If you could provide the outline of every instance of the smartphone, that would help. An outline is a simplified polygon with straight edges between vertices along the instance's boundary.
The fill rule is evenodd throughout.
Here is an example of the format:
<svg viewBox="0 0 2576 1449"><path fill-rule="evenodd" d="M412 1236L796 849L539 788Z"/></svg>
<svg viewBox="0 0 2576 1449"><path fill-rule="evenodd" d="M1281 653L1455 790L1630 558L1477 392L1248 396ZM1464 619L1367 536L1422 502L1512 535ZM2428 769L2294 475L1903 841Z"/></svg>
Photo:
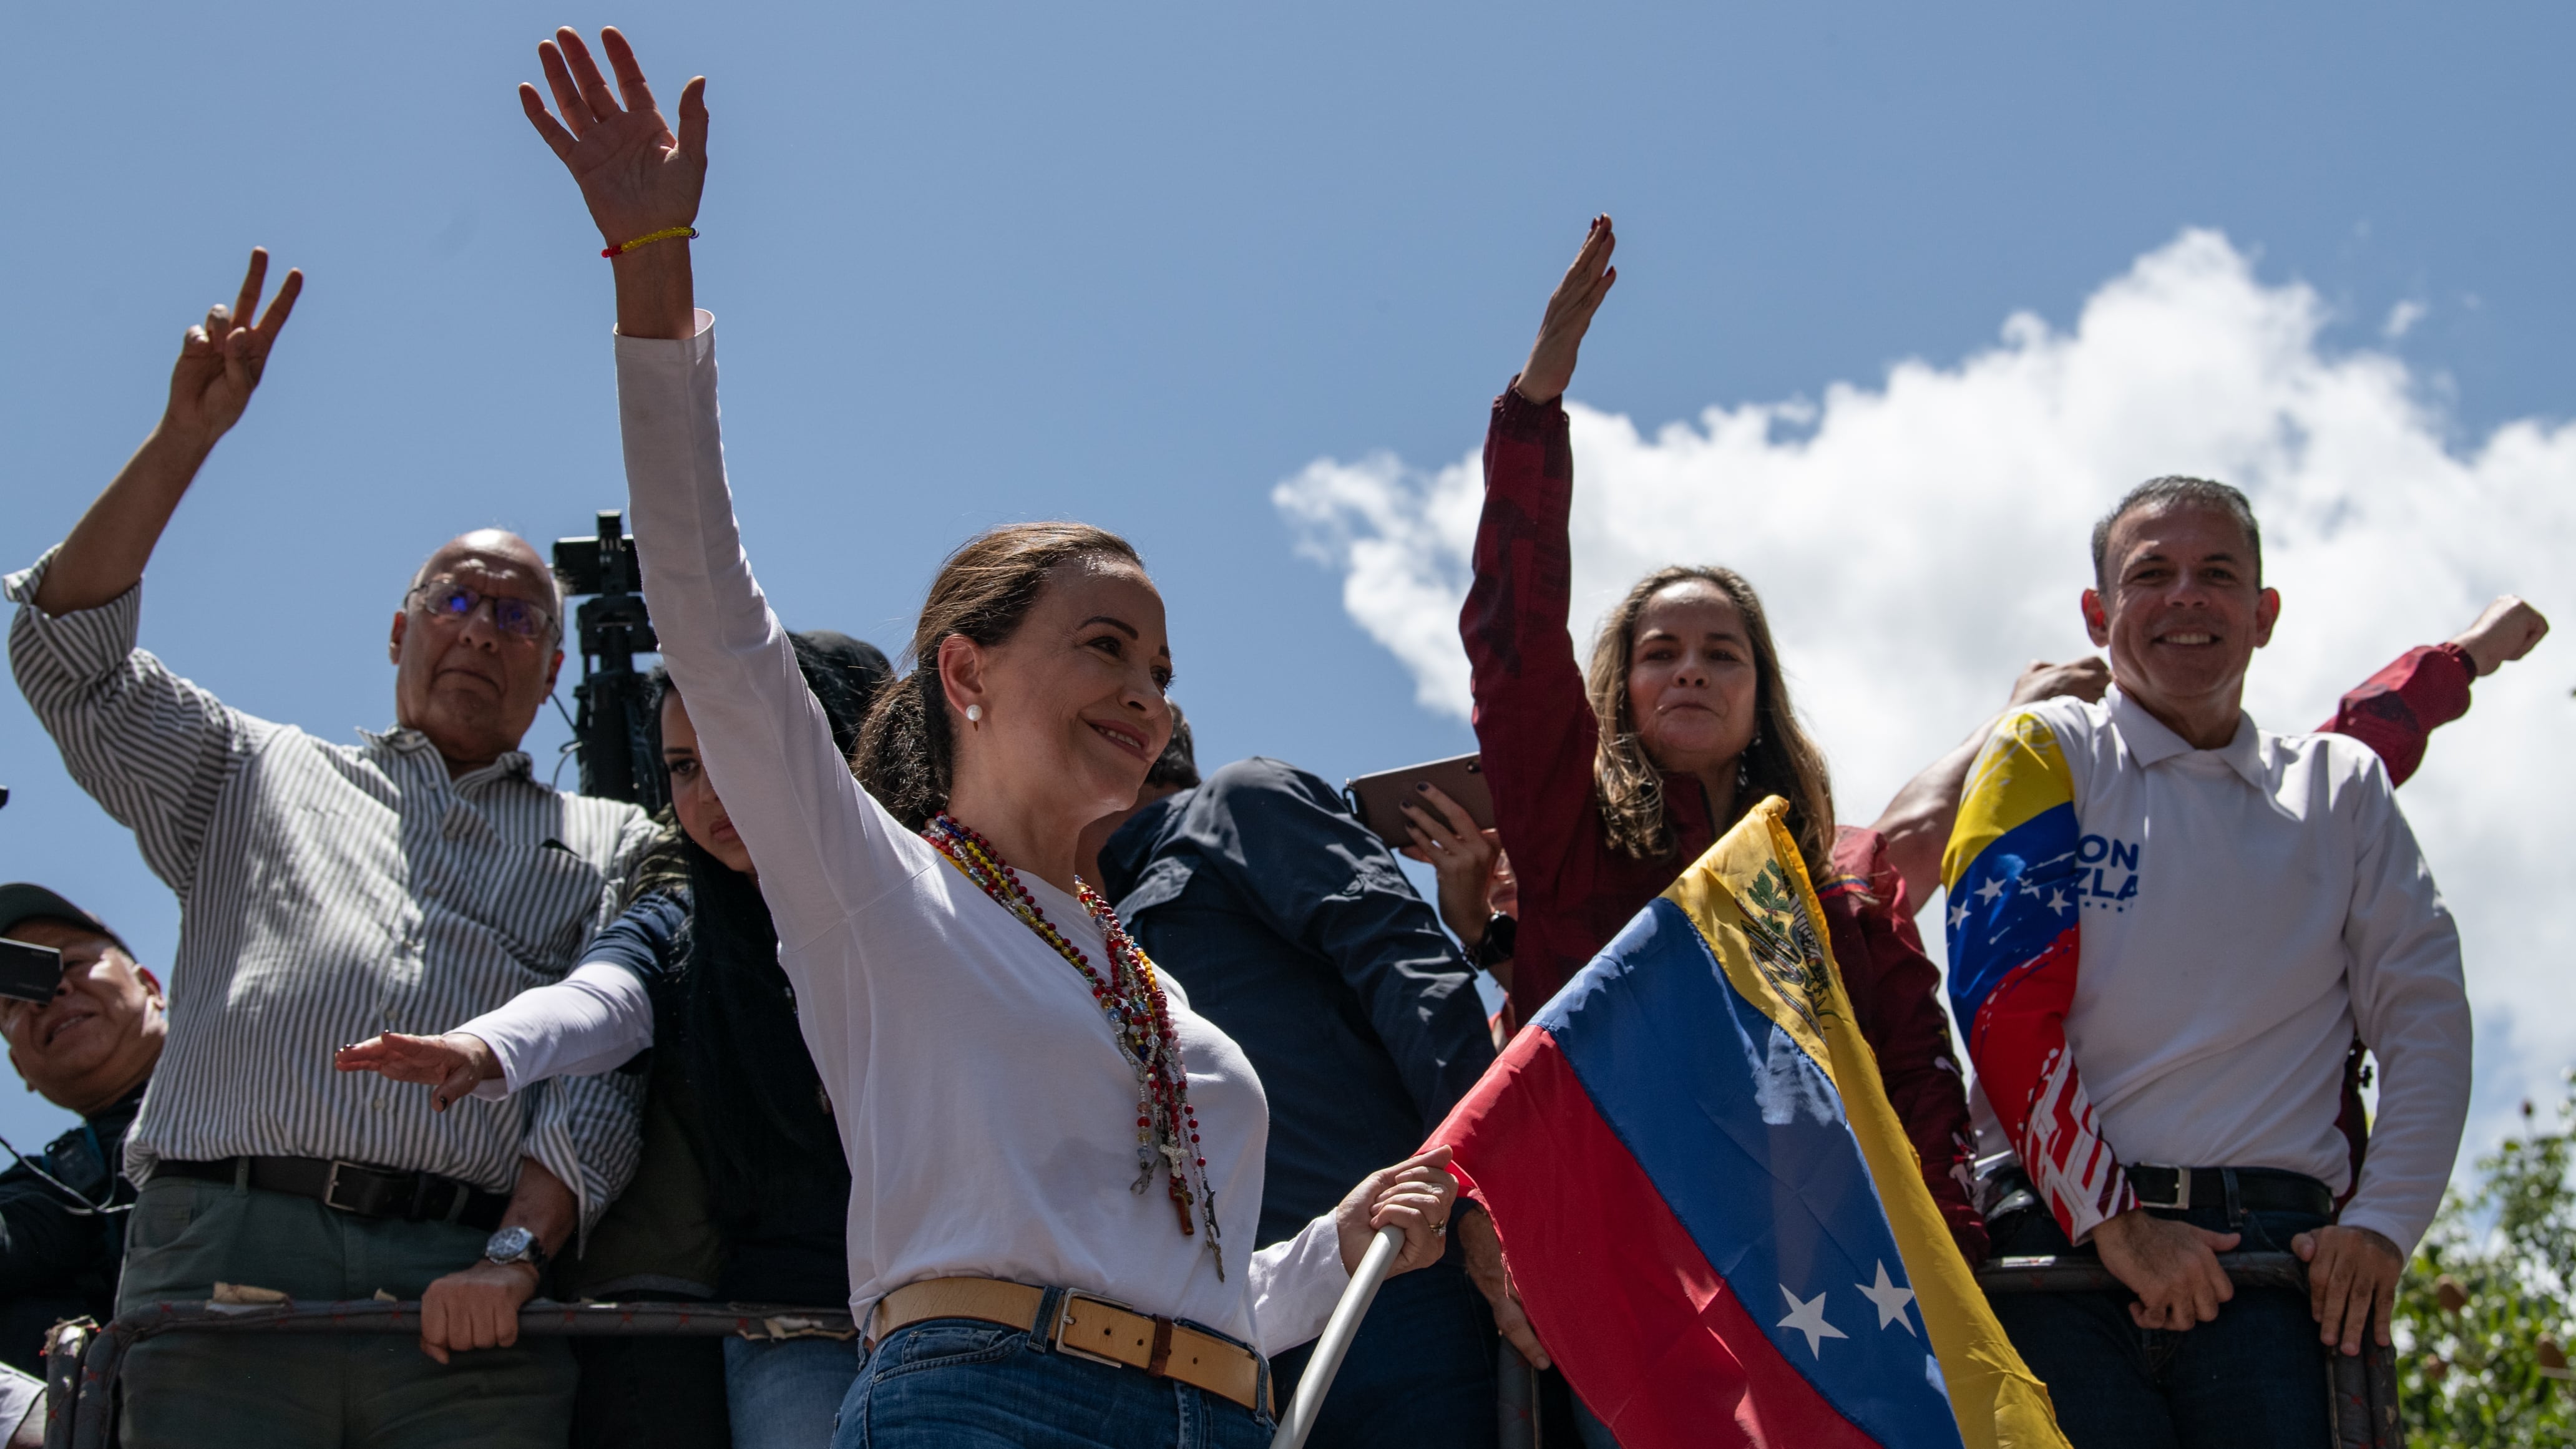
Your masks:
<svg viewBox="0 0 2576 1449"><path fill-rule="evenodd" d="M1493 829L1492 799L1479 754L1469 754L1348 779L1342 791L1351 813L1392 849L1411 845L1401 804L1409 800L1432 814L1439 814L1415 787L1424 782L1445 793L1470 816L1468 824L1477 829Z"/></svg>
<svg viewBox="0 0 2576 1449"><path fill-rule="evenodd" d="M0 997L42 1004L50 1001L58 990L64 970L61 952L57 949L0 937Z"/></svg>

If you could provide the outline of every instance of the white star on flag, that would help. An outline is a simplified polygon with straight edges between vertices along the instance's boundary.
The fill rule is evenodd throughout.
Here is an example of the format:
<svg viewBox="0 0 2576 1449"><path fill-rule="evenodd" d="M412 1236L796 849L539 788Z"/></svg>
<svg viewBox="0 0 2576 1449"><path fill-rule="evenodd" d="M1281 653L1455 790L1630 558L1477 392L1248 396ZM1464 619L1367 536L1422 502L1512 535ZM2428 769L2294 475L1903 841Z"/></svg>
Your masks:
<svg viewBox="0 0 2576 1449"><path fill-rule="evenodd" d="M2062 915L2075 904L2071 897L2062 897L2053 891L2044 905L2053 913Z"/></svg>
<svg viewBox="0 0 2576 1449"><path fill-rule="evenodd" d="M1821 1292L1811 1301L1803 1301L1782 1283L1781 1290L1793 1310L1776 1325L1803 1333L1809 1342L1812 1357L1820 1358L1820 1343L1823 1338L1847 1339L1848 1335L1831 1325L1822 1315L1826 1294Z"/></svg>
<svg viewBox="0 0 2576 1449"><path fill-rule="evenodd" d="M1990 905L2008 889L2000 877L1990 877L1986 883L1973 893Z"/></svg>
<svg viewBox="0 0 2576 1449"><path fill-rule="evenodd" d="M1956 929L1963 924L1968 914L1968 907L1967 902L1963 899L1953 903L1950 913L1949 922L1952 929Z"/></svg>
<svg viewBox="0 0 2576 1449"><path fill-rule="evenodd" d="M1893 1325L1903 1325L1911 1336L1916 1332L1906 1309L1915 1297L1913 1290L1899 1286L1892 1282L1882 1259L1877 1263L1875 1285L1854 1285L1878 1308L1880 1329Z"/></svg>

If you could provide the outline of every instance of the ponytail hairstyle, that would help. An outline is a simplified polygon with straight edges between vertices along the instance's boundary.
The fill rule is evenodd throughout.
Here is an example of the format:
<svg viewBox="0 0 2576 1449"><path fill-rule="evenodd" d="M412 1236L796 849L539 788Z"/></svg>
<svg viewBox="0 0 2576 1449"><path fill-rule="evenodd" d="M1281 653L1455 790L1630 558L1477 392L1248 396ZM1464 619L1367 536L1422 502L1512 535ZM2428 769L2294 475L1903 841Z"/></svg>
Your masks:
<svg viewBox="0 0 2576 1449"><path fill-rule="evenodd" d="M861 783L906 829L918 830L946 807L953 781L954 735L938 667L940 645L953 634L986 648L1001 644L1022 625L1053 571L1066 563L1103 555L1142 567L1141 555L1122 537L1089 525L1066 522L1039 522L1001 526L974 537L949 556L933 581L906 653L912 672L881 693L867 716L853 765Z"/></svg>
<svg viewBox="0 0 2576 1449"><path fill-rule="evenodd" d="M1835 828L1828 770L1823 755L1798 722L1759 595L1745 578L1727 567L1675 565L1662 568L1638 581L1605 620L1595 642L1585 685L1599 725L1594 793L1609 844L1634 859L1660 859L1672 855L1676 846L1663 792L1662 772L1646 752L1632 716L1628 686L1638 620L1650 599L1672 584L1696 580L1710 585L1736 606L1744 620L1756 668L1756 738L1741 759L1746 784L1738 791L1732 819L1713 823L1720 835L1766 796L1781 795L1789 805L1787 821L1812 879L1826 878Z"/></svg>

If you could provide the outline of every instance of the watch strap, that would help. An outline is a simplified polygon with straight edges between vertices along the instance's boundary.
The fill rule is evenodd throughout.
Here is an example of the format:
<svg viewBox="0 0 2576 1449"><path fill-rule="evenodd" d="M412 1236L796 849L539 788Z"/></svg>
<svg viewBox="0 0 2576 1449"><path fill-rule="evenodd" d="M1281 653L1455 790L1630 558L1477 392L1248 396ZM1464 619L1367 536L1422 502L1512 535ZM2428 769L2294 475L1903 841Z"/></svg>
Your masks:
<svg viewBox="0 0 2576 1449"><path fill-rule="evenodd" d="M488 1261L504 1264L524 1261L542 1273L548 1266L550 1258L543 1245L542 1239L530 1230L519 1250L506 1256L496 1256L494 1242L487 1240L484 1257Z"/></svg>

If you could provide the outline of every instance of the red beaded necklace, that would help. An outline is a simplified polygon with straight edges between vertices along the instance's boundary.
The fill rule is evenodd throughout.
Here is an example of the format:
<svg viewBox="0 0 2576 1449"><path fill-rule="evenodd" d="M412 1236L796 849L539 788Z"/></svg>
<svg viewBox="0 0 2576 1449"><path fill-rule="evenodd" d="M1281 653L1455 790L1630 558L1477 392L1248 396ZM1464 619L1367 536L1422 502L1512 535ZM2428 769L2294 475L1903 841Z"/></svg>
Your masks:
<svg viewBox="0 0 2576 1449"><path fill-rule="evenodd" d="M1222 1281L1223 1263L1212 1191L1208 1186L1198 1124L1187 1096L1187 1079L1166 999L1149 960L1133 941L1111 907L1086 883L1076 879L1078 898L1105 936L1109 968L1106 976L1046 917L1043 909L989 842L944 812L927 821L920 834L962 873L1058 952L1081 973L1137 1079L1137 1176L1130 1190L1145 1193L1158 1167L1169 1166L1168 1188L1182 1234L1193 1235L1192 1206L1196 1206Z"/></svg>

